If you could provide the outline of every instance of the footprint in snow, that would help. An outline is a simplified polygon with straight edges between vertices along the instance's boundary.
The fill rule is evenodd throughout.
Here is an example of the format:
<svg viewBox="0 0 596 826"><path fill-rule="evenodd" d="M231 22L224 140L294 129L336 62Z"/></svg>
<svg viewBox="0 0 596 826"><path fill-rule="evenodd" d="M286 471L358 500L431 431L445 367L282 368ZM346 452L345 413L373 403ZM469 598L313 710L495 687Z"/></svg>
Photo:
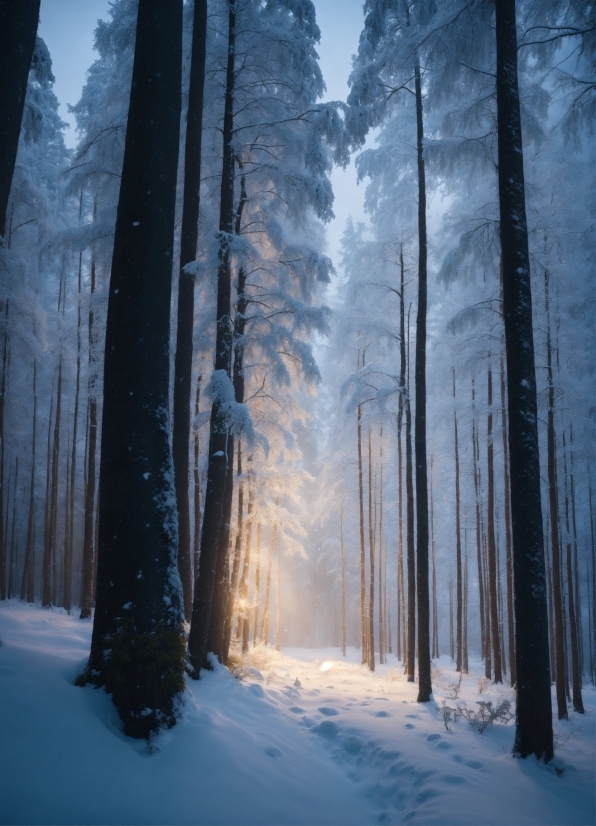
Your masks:
<svg viewBox="0 0 596 826"><path fill-rule="evenodd" d="M337 724L330 720L325 720L313 728L313 731L322 737L328 740L332 740L336 738L340 729Z"/></svg>
<svg viewBox="0 0 596 826"><path fill-rule="evenodd" d="M276 758L284 756L281 750L275 747L268 747L266 748L265 749L265 754L270 757L272 758Z"/></svg>
<svg viewBox="0 0 596 826"><path fill-rule="evenodd" d="M434 733L427 736L427 741L432 742L441 739L441 735L437 733Z"/></svg>
<svg viewBox="0 0 596 826"><path fill-rule="evenodd" d="M297 714L305 712L303 711L305 710L301 708L296 706L294 706L289 709L290 711L291 712Z"/></svg>
<svg viewBox="0 0 596 826"><path fill-rule="evenodd" d="M408 729L414 729L415 727L415 725L411 723L406 723L404 727Z"/></svg>
<svg viewBox="0 0 596 826"><path fill-rule="evenodd" d="M331 707L321 707L317 710L325 716L337 716L339 713L335 708Z"/></svg>
<svg viewBox="0 0 596 826"><path fill-rule="evenodd" d="M384 717L389 717L392 715L388 712L383 710L380 711L376 712L375 711L374 716L383 718Z"/></svg>

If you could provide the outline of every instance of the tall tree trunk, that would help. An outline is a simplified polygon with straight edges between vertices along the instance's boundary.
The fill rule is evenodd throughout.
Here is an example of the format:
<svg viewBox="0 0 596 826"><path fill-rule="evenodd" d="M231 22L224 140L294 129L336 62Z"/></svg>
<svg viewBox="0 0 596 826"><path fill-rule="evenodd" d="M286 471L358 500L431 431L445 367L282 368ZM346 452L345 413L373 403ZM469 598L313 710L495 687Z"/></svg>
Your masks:
<svg viewBox="0 0 596 826"><path fill-rule="evenodd" d="M429 559L428 498L426 444L426 326L427 304L427 253L426 198L423 119L420 65L417 61L415 68L415 85L417 129L418 205L419 256L418 301L416 331L415 388L416 397L415 426L416 502L416 584L418 647L418 702L429 702L432 694L431 673L429 607Z"/></svg>
<svg viewBox="0 0 596 826"><path fill-rule="evenodd" d="M468 594L469 590L468 585L468 557L466 552L464 563L463 588L463 621L462 644L463 651L462 658L462 669L464 673L468 673L469 669L468 650Z"/></svg>
<svg viewBox="0 0 596 826"><path fill-rule="evenodd" d="M60 454L60 431L62 384L62 358L60 358L58 376L56 404L56 414L54 420L51 460L50 482L47 494L49 498L48 513L48 526L44 550L43 567L42 607L49 607L56 602L56 555L58 492L58 469Z"/></svg>
<svg viewBox="0 0 596 826"><path fill-rule="evenodd" d="M239 576L243 535L244 499L244 485L239 482L238 491L237 523L233 557L231 578L227 603L224 631L224 639L223 652L224 662L227 660L231 637L232 624ZM241 479L242 471L242 464L241 443L239 438L237 450L237 475Z"/></svg>
<svg viewBox="0 0 596 826"><path fill-rule="evenodd" d="M517 70L516 0L497 0L496 5L496 81L500 225L504 282L504 306L508 386L509 435L515 602L517 691L515 754L524 757L533 753L540 759L549 760L553 754L552 718L548 650L548 626L545 581L544 548L540 491L540 476L530 274L525 201L522 139Z"/></svg>
<svg viewBox="0 0 596 826"><path fill-rule="evenodd" d="M5 233L7 209L16 159L27 88L28 77L34 49L39 18L40 0L4 0L0 5L0 243L2 246Z"/></svg>
<svg viewBox="0 0 596 826"><path fill-rule="evenodd" d="M581 671L578 632L578 625L576 609L576 595L574 591L573 560L571 534L569 492L566 453L566 442L565 435L563 432L563 447L565 494L565 508L566 548L567 589L569 612L569 632L571 659L572 687L572 699L574 712L583 714L584 710L581 687Z"/></svg>
<svg viewBox="0 0 596 826"><path fill-rule="evenodd" d="M189 469L194 309L194 276L185 271L185 267L196 259L200 202L202 131L207 21L207 0L194 0L193 28L184 163L184 186L180 248L180 266L177 317L177 332L174 375L173 412L173 435L172 446L179 525L178 540L178 566L183 589L185 618L188 622L191 618L193 590L189 493Z"/></svg>
<svg viewBox="0 0 596 826"><path fill-rule="evenodd" d="M369 534L369 593L368 616L368 666L371 671L375 671L375 653L374 620L375 582L375 542L372 511L373 504L372 491L372 467L371 434L369 428L368 443L368 512Z"/></svg>
<svg viewBox="0 0 596 826"><path fill-rule="evenodd" d="M96 290L96 263L93 255L91 263L90 303L88 321L89 352L88 357L88 416L87 439L87 466L85 490L83 531L83 547L80 604L81 608L80 619L87 619L91 617L94 602L95 586L96 541L95 543L96 527L95 521L97 433L98 427L97 404L97 388L94 316L94 297Z"/></svg>
<svg viewBox="0 0 596 826"><path fill-rule="evenodd" d="M188 651L193 678L197 679L206 659L213 606L218 608L222 599L221 587L223 583L227 546L224 550L221 534L225 521L226 494L229 489L228 473L233 457L233 437L229 433L221 398L215 393L211 413L207 479L198 574L195 587ZM231 256L230 245L234 227L234 150L233 141L236 19L235 4L230 4L228 16L228 51L223 128L223 161L221 187L219 230L220 241L217 286L216 335L214 377L218 376L217 386L230 379L233 344L233 333L230 325L231 309ZM219 629L213 627L211 633L216 635Z"/></svg>
<svg viewBox="0 0 596 826"><path fill-rule="evenodd" d="M199 428L197 423L194 435L194 541L193 546L194 550L193 563L193 568L194 578L196 578L199 568L201 517L201 496L200 473L200 445ZM195 405L195 416L197 420L199 415L202 375L197 376L197 383Z"/></svg>
<svg viewBox="0 0 596 826"><path fill-rule="evenodd" d="M148 737L161 727L174 725L177 699L184 687L183 604L177 566L177 519L169 429L170 312L176 189L181 107L182 0L139 0L131 93L115 234L106 330L103 419L101 446L99 504L99 538L96 605L90 659L84 678L109 691L129 737Z"/></svg>
<svg viewBox="0 0 596 826"><path fill-rule="evenodd" d="M259 615L260 589L260 572L261 550L261 524L259 520L257 524L256 539L256 555L255 578L254 611L253 645L257 645L258 639Z"/></svg>
<svg viewBox="0 0 596 826"><path fill-rule="evenodd" d="M434 513L433 490L433 457L431 454L430 493L430 517L431 539L432 565L432 604L433 608L432 617L432 657L440 657L439 648L438 611L436 570L435 541L434 530Z"/></svg>
<svg viewBox="0 0 596 826"><path fill-rule="evenodd" d="M547 323L547 371L548 393L547 430L547 463L551 544L552 552L552 577L553 599L555 664L558 719L568 718L565 682L565 653L564 642L565 636L563 624L564 620L563 613L561 553L560 543L558 490L556 458L556 438L554 420L554 386L550 329L548 272L545 272L545 296Z"/></svg>
<svg viewBox="0 0 596 826"><path fill-rule="evenodd" d="M450 580L448 587L449 593L449 616L450 620L449 629L450 657L452 661L454 661L455 655L455 645L454 622L454 603L453 584Z"/></svg>
<svg viewBox="0 0 596 826"><path fill-rule="evenodd" d="M276 601L276 650L281 653L281 544L278 544L277 563L277 578Z"/></svg>
<svg viewBox="0 0 596 826"><path fill-rule="evenodd" d="M64 570L63 593L63 604L69 615L72 607L72 567L74 540L74 523L75 501L77 457L77 448L80 384L81 352L81 306L82 284L82 251L79 252L78 273L77 310L77 351L75 389L75 398L73 418L73 436L70 471L70 489L68 493L68 507L69 511L68 532L68 540L64 545ZM83 197L81 192L79 206L79 221L81 221Z"/></svg>
<svg viewBox="0 0 596 826"><path fill-rule="evenodd" d="M509 461L507 446L508 440L506 410L506 388L504 360L501 356L500 365L500 382L502 433L504 488L504 510L506 553L507 617L508 635L508 651L509 655L511 686L515 687L517 679L515 661L515 630L513 604L513 570L511 528Z"/></svg>
<svg viewBox="0 0 596 826"><path fill-rule="evenodd" d="M273 560L273 555L275 540L275 535L276 525L273 523L270 530L270 539L268 561L265 594L262 622L262 627L261 640L265 645L269 645L269 626L271 579Z"/></svg>
<svg viewBox="0 0 596 826"><path fill-rule="evenodd" d="M403 488L402 484L403 476L403 456L402 435L404 404L406 393L406 359L404 273L403 244L400 244L400 279L399 300L400 332L399 336L400 346L400 363L397 429L398 463L398 569L397 596L397 634L396 649L397 659L401 659L403 645L403 655L405 664L407 643L406 636L404 567L403 518Z"/></svg>
<svg viewBox="0 0 596 826"><path fill-rule="evenodd" d="M378 618L379 630L379 660L380 664L386 663L385 650L386 646L385 639L385 605L386 601L384 592L385 588L385 579L383 575L384 558L383 541L383 430L381 425L380 432L380 477L379 500L379 586L378 590L379 596Z"/></svg>
<svg viewBox="0 0 596 826"><path fill-rule="evenodd" d="M456 528L456 596L457 602L456 625L456 671L462 671L462 650L463 644L462 629L463 613L462 602L463 598L461 536L461 513L459 452L456 401L455 367L452 371L454 409L454 436L455 470Z"/></svg>
<svg viewBox="0 0 596 826"><path fill-rule="evenodd" d="M362 428L361 421L362 417L361 408L361 404L357 406L357 436L358 458L358 481L359 503L359 528L360 550L360 604L361 644L362 648L361 653L361 664L367 664L368 660L367 642L368 636L366 619L367 615L366 592L365 549L364 520L363 466L362 455ZM358 369L360 366L360 354L358 354Z"/></svg>
<svg viewBox="0 0 596 826"><path fill-rule="evenodd" d="M487 503L488 590L490 610L490 619L492 643L492 654L494 666L494 682L502 683L502 667L499 628L497 583L498 577L497 554L495 536L494 449L493 438L493 417L492 406L493 402L492 369L489 364L487 380L488 384L487 449L487 476L488 480Z"/></svg>
<svg viewBox="0 0 596 826"><path fill-rule="evenodd" d="M346 626L346 599L345 576L344 538L343 535L343 502L340 509L340 542L341 564L341 648L342 654L345 658L347 651Z"/></svg>
<svg viewBox="0 0 596 826"><path fill-rule="evenodd" d="M240 626L242 643L242 653L248 652L249 628L248 587L248 579L250 568L250 556L252 537L252 524L253 494L249 488L247 511L247 524L245 548L244 561L239 591L240 601L242 612Z"/></svg>
<svg viewBox="0 0 596 826"><path fill-rule="evenodd" d="M35 548L35 472L36 450L37 406L36 377L37 371L36 362L34 359L33 370L33 410L32 443L30 486L28 521L24 566L20 594L21 600L34 601Z"/></svg>
<svg viewBox="0 0 596 826"><path fill-rule="evenodd" d="M481 503L480 502L480 484L476 409L475 404L475 388L474 379L472 379L472 436L473 458L473 469L475 500L475 512L477 559L477 568L479 595L479 607L481 648L483 660L486 656L485 600L482 542Z"/></svg>
<svg viewBox="0 0 596 826"><path fill-rule="evenodd" d="M16 544L17 497L18 495L19 471L19 457L17 453L15 464L15 476L12 513L10 547L10 554L8 563L7 580L7 596L9 600L15 596L15 580L16 558L18 554Z"/></svg>
<svg viewBox="0 0 596 826"><path fill-rule="evenodd" d="M415 682L416 626L416 558L414 509L413 468L412 443L412 422L410 400L410 350L409 346L410 314L408 309L407 338L407 391L404 399L406 423L406 529L407 555L407 631L406 672L408 682Z"/></svg>

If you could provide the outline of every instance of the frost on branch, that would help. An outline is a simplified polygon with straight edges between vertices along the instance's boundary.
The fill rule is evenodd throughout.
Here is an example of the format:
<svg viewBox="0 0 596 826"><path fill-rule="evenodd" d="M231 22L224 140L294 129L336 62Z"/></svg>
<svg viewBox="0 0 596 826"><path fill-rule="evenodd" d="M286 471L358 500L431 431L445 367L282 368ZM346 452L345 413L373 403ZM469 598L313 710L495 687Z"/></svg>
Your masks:
<svg viewBox="0 0 596 826"><path fill-rule="evenodd" d="M204 392L214 405L218 405L225 427L232 433L238 435L242 433L251 445L256 438L247 405L236 402L233 385L225 370L215 370Z"/></svg>

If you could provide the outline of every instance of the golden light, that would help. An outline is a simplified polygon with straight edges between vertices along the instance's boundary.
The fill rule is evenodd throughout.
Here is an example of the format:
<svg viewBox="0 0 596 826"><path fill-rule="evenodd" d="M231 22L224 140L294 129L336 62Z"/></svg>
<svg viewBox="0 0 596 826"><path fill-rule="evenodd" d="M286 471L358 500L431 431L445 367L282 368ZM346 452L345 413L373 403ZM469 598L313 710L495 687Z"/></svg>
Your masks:
<svg viewBox="0 0 596 826"><path fill-rule="evenodd" d="M324 673L330 670L333 666L333 662L329 661L324 661L320 667L320 671Z"/></svg>

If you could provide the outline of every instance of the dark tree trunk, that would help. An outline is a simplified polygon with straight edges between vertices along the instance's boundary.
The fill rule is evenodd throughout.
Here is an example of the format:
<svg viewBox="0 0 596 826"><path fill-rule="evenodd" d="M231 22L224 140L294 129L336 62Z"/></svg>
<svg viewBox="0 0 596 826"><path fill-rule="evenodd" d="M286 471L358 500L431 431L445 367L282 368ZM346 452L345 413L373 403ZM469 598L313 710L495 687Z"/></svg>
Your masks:
<svg viewBox="0 0 596 826"><path fill-rule="evenodd" d="M94 602L95 558L95 535L96 531L95 520L97 432L96 365L93 299L96 289L96 271L95 258L91 260L91 290L88 323L89 348L88 361L89 376L88 381L87 471L86 476L83 527L83 548L80 604L81 608L80 619L87 619L91 617Z"/></svg>
<svg viewBox="0 0 596 826"><path fill-rule="evenodd" d="M177 566L177 519L169 437L169 370L170 310L176 186L181 104L182 4L180 0L139 0L131 93L113 252L106 332L99 502L99 537L96 604L90 661L81 682L89 681L107 688L123 722L126 735L146 738L161 727L174 725L176 700L184 686L183 605Z"/></svg>
<svg viewBox="0 0 596 826"><path fill-rule="evenodd" d="M34 49L39 17L40 0L2 0L0 6L0 246L5 234L7 209L16 159L30 67Z"/></svg>
<svg viewBox="0 0 596 826"><path fill-rule="evenodd" d="M403 645L403 656L405 663L407 646L406 633L405 608L404 558L403 527L403 488L402 484L403 476L403 454L402 435L404 404L406 393L406 361L404 272L403 245L400 244L400 288L399 292L400 334L400 363L397 429L398 461L398 544L397 621L397 633L396 652L398 660L401 659Z"/></svg>
<svg viewBox="0 0 596 826"><path fill-rule="evenodd" d="M341 647L342 655L346 658L346 648L347 644L346 635L346 600L345 577L344 539L343 536L343 504L342 502L340 513L340 542L341 564Z"/></svg>
<svg viewBox="0 0 596 826"><path fill-rule="evenodd" d="M431 540L432 566L432 604L433 608L432 617L432 657L440 657L439 648L438 608L437 593L436 568L434 525L433 479L433 457L431 454L430 493L430 518Z"/></svg>
<svg viewBox="0 0 596 826"><path fill-rule="evenodd" d="M454 661L455 655L455 645L454 622L454 605L453 584L450 580L448 587L449 593L449 611L450 623L449 627L450 655L451 660Z"/></svg>
<svg viewBox="0 0 596 826"><path fill-rule="evenodd" d="M243 535L244 513L244 485L240 483L238 489L237 524L234 548L231 578L229 588L224 629L224 635L223 652L224 662L227 660L231 637L232 626L240 568ZM238 439L237 458L237 474L240 479L242 471L241 443Z"/></svg>
<svg viewBox="0 0 596 826"><path fill-rule="evenodd" d="M564 477L565 485L565 512L566 534L567 538L566 547L567 589L568 600L572 683L572 699L574 712L583 714L584 710L581 687L581 670L578 631L576 596L574 589L573 560L569 506L569 490L566 455L566 444L565 435L563 434Z"/></svg>
<svg viewBox="0 0 596 826"><path fill-rule="evenodd" d="M416 330L415 385L416 406L415 415L416 513L416 584L418 647L418 675L419 681L418 702L429 702L432 694L430 644L429 599L429 561L428 498L426 444L426 326L427 304L427 254L426 199L423 120L420 66L417 62L415 69L415 82L417 129L418 209L419 255L418 301Z"/></svg>
<svg viewBox="0 0 596 826"><path fill-rule="evenodd" d="M213 606L221 603L222 595L219 589L223 581L225 562L221 557L223 546L221 534L226 515L225 510L230 464L233 460L233 438L229 434L224 411L220 400L216 394L211 413L207 477L198 574L195 586L188 652L193 678L197 679L206 659ZM217 304L216 319L215 372L224 380L230 380L233 343L231 323L231 260L230 245L234 227L234 158L233 135L235 63L235 5L230 5L228 17L228 52L223 130L223 159L219 227L220 246L217 279ZM222 629L212 628L212 634L222 633Z"/></svg>
<svg viewBox="0 0 596 826"><path fill-rule="evenodd" d="M502 667L499 628L497 582L498 578L497 553L495 540L494 491L494 457L492 405L493 401L492 382L492 370L489 365L488 372L488 412L487 435L487 477L488 481L487 500L487 523L488 591L490 611L490 620L492 643L492 657L494 665L494 681L502 684Z"/></svg>
<svg viewBox="0 0 596 826"><path fill-rule="evenodd" d="M368 444L368 512L369 534L369 588L368 621L368 666L371 671L375 671L375 650L374 627L375 575L375 541L373 525L372 505L372 468L371 435L369 429Z"/></svg>
<svg viewBox="0 0 596 826"><path fill-rule="evenodd" d="M9 600L15 596L15 580L16 558L18 554L16 543L17 500L19 477L19 456L17 455L15 462L15 476L12 513L11 525L10 554L8 561L7 580L7 596Z"/></svg>
<svg viewBox="0 0 596 826"><path fill-rule="evenodd" d="M54 422L51 458L48 454L48 465L51 469L49 476L49 483L46 493L48 500L46 505L47 521L47 528L45 538L43 564L42 597L42 607L49 607L56 602L55 585L57 518L58 496L58 469L60 445L60 428L62 385L62 361L60 358L58 377L56 411Z"/></svg>
<svg viewBox="0 0 596 826"><path fill-rule="evenodd" d="M77 444L80 388L81 348L81 310L80 303L82 288L82 252L79 252L77 305L77 350L74 411L73 416L73 437L70 471L70 489L68 493L68 507L69 511L68 530L68 539L64 544L64 561L63 604L69 615L72 607L72 567L74 540L74 524L77 454ZM79 208L79 221L82 216L82 194L81 192Z"/></svg>
<svg viewBox="0 0 596 826"><path fill-rule="evenodd" d="M194 547L193 568L194 578L196 578L199 567L201 516L201 496L200 473L200 444L199 429L198 424L195 428L194 441ZM198 420L200 405L200 399L202 375L198 375L197 384L195 406L195 416Z"/></svg>
<svg viewBox="0 0 596 826"><path fill-rule="evenodd" d="M462 669L464 673L468 673L469 669L468 650L468 557L466 552L464 563L463 588L463 621L462 644L463 651L462 658Z"/></svg>
<svg viewBox="0 0 596 826"><path fill-rule="evenodd" d="M482 656L484 660L486 656L485 600L482 542L482 530L480 496L480 484L477 427L477 421L475 405L475 389L474 380L472 380L472 436L473 458L473 469L475 501L476 544L477 548L477 572L478 576L480 631Z"/></svg>
<svg viewBox="0 0 596 826"><path fill-rule="evenodd" d="M227 445L227 472L220 530L218 555L211 613L207 642L207 652L213 653L221 663L225 663L224 642L225 624L228 602L230 595L230 561L229 556L230 546L231 516L233 495L234 457L235 438L229 433ZM207 658L203 662L203 667L210 667Z"/></svg>
<svg viewBox="0 0 596 826"><path fill-rule="evenodd" d="M522 139L517 70L516 0L496 0L496 45L497 59L496 80L500 224L504 282L504 308L508 387L509 439L515 603L517 692L515 754L523 757L532 754L549 761L553 754L553 742L548 647L548 624L546 600L543 533L540 491L540 476L530 274L525 202Z"/></svg>
<svg viewBox="0 0 596 826"><path fill-rule="evenodd" d="M185 271L185 266L196 260L200 199L202 130L207 18L207 0L194 0L193 28L184 163L184 187L180 249L180 265L177 319L177 333L174 375L173 414L173 442L172 446L179 525L178 544L178 566L183 589L185 617L187 621L191 620L193 591L189 491L189 467L194 308L194 276Z"/></svg>
<svg viewBox="0 0 596 826"><path fill-rule="evenodd" d="M453 368L452 374L454 409L454 436L455 470L456 528L456 597L457 601L456 616L456 671L462 671L463 641L462 632L463 610L462 606L463 598L461 536L461 515L459 454L458 431L456 404L456 394L455 369Z"/></svg>
<svg viewBox="0 0 596 826"><path fill-rule="evenodd" d="M510 676L512 688L516 686L515 645L515 629L513 605L513 571L511 529L510 491L509 462L507 446L508 440L506 412L506 386L504 361L501 356L500 377L503 458L504 480L504 512L506 553L507 614L508 636L508 648L510 667Z"/></svg>
<svg viewBox="0 0 596 826"><path fill-rule="evenodd" d="M383 539L383 434L381 425L380 434L380 477L379 500L379 585L378 589L379 597L378 617L379 631L379 660L380 664L384 664L386 660L385 653L386 646L385 637L385 610L386 604L385 583L385 579L383 575L384 558Z"/></svg>
<svg viewBox="0 0 596 826"><path fill-rule="evenodd" d="M277 560L277 578L276 601L276 650L281 653L281 545L278 545Z"/></svg>
<svg viewBox="0 0 596 826"><path fill-rule="evenodd" d="M404 399L406 425L405 429L406 443L406 537L407 559L407 624L406 671L408 683L415 681L416 625L416 573L414 503L412 445L412 423L410 401L409 339L409 311L408 313L407 338L408 342L407 353L408 370L406 379L407 387Z"/></svg>
<svg viewBox="0 0 596 826"><path fill-rule="evenodd" d="M37 406L36 377L37 367L34 359L33 380L33 412L32 445L31 467L28 524L23 575L21 585L20 598L29 602L34 602L35 545L35 472L36 450Z"/></svg>
<svg viewBox="0 0 596 826"><path fill-rule="evenodd" d="M548 280L548 273L545 273L545 296L547 323L547 370L548 392L547 431L547 465L549 496L549 507L552 561L553 616L554 624L555 673L558 719L568 718L566 695L565 639L562 588L562 570L560 542L558 489L556 455L556 438L554 420L554 386L550 329Z"/></svg>

